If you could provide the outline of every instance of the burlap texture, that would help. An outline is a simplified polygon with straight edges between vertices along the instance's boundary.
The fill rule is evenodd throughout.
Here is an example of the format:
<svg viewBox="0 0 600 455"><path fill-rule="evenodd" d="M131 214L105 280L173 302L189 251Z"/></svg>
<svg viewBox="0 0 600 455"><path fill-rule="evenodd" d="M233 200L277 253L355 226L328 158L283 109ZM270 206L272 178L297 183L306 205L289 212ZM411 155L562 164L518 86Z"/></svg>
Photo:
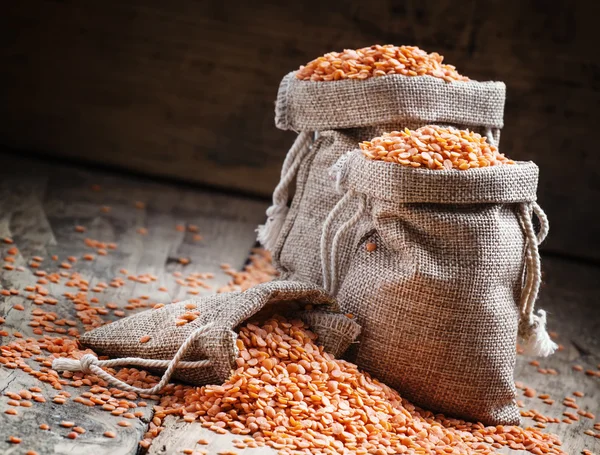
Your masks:
<svg viewBox="0 0 600 455"><path fill-rule="evenodd" d="M344 165L342 186L356 198L365 197L368 209L340 246L338 277L340 284L337 298L343 310L354 314L362 328L362 335L353 359L358 365L397 390L405 397L426 408L490 424L517 424L521 420L515 402L514 370L519 313L517 308L523 285L525 236L518 215L518 204L536 200L538 169L533 162L460 171L436 171L409 168L397 164L368 160L357 150L352 153ZM355 213L355 205L349 205L339 218L346 220ZM377 250L369 252L364 246L374 242Z"/></svg>
<svg viewBox="0 0 600 455"><path fill-rule="evenodd" d="M305 81L296 78L294 71L283 77L278 94L276 108L276 124L279 129L301 131L318 131L365 127L386 123L461 124L470 127L502 129L505 97L505 84L501 82L449 82L430 76L411 77L400 75L391 75L363 80L346 80L325 82Z"/></svg>
<svg viewBox="0 0 600 455"><path fill-rule="evenodd" d="M393 75L360 81L348 80L333 82L300 81L291 72L281 81L276 106L276 125L282 129L319 132L311 150L302 161L297 176L294 197L272 252L275 265L283 278L322 285L319 240L324 219L339 199L327 171L341 155L356 148L358 142L370 139L385 132L407 128L415 129L432 123L471 129L481 134L489 132L497 145L500 140L506 87L500 82L447 82L428 76L411 77Z"/></svg>
<svg viewBox="0 0 600 455"><path fill-rule="evenodd" d="M113 358L134 357L145 359L171 359L190 334L208 323L213 323L213 327L201 337L182 359L186 361L211 360L210 366L196 369L177 369L172 377L197 385L224 382L235 368L235 359L238 351L235 343L237 339L236 327L248 320L262 320L274 314L287 314L304 320L319 337L318 342L333 355L341 355L359 334L360 329L356 322L339 313L337 302L324 291L316 286L288 281L277 281L258 285L246 291L218 294L167 305L159 309L148 310L87 332L80 339L80 343L96 352ZM184 313L196 310L200 312L199 317L183 326L176 326L176 322ZM152 337L145 343L140 343L140 338L145 335ZM314 304L314 310L308 311L304 309L307 304ZM186 308L193 303L194 309Z"/></svg>

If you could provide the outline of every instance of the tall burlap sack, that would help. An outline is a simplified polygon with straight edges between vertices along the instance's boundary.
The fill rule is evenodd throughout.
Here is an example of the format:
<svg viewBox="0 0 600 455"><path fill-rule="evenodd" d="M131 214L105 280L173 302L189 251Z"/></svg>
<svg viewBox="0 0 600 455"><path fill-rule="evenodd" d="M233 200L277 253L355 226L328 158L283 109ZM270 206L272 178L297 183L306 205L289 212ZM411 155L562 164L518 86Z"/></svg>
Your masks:
<svg viewBox="0 0 600 455"><path fill-rule="evenodd" d="M537 247L547 233L547 219L535 202L539 168L534 163L526 162L460 171L419 169L365 158L359 150L342 157L336 167L339 187L344 195L326 220L322 238L325 287L336 296L343 310L354 314L363 331L352 360L410 400L426 408L492 425L520 423L520 414L515 402L514 368L518 333L528 352L547 355L557 348L545 332L545 313L532 314L540 283L540 261ZM541 225L539 237L534 233L532 211L537 214ZM334 225L335 220L343 223L339 228Z"/></svg>
<svg viewBox="0 0 600 455"><path fill-rule="evenodd" d="M296 131L300 134L289 152L282 167L281 181L273 193L273 204L267 211L268 219L266 225L259 227L258 239L272 253L273 261L284 278L322 285L319 240L324 220L339 198L328 176L328 170L341 155L356 148L358 142L370 139L384 132L408 128L414 129L430 124L439 124L467 128L487 136L492 144L498 145L502 126L505 97L505 85L501 82L448 82L429 76L412 77L400 75L391 75L363 80L346 80L331 82L319 82L298 80L294 71L285 76L280 85L276 105L276 125L279 129ZM289 208L290 187L295 182L295 192Z"/></svg>
<svg viewBox="0 0 600 455"><path fill-rule="evenodd" d="M87 332L79 340L82 345L98 353L114 358L110 360L99 360L93 354L86 354L80 360L62 359L54 360L53 369L60 370L92 372L110 383L128 391L150 394L156 393L164 388L172 377L197 385L223 383L235 368L235 359L238 353L236 327L248 320L263 320L275 314L302 319L318 337L317 341L326 351L335 356L341 355L360 333L358 323L340 313L337 302L322 289L312 285L288 281L277 281L258 285L246 291L218 294L168 305L158 309L148 310ZM140 389L120 381L100 367L135 365L150 369L166 369L159 384L150 389ZM199 317L182 326L175 324L184 314L197 311ZM305 310L307 304L314 305L314 310ZM150 337L149 341L142 340L146 336Z"/></svg>

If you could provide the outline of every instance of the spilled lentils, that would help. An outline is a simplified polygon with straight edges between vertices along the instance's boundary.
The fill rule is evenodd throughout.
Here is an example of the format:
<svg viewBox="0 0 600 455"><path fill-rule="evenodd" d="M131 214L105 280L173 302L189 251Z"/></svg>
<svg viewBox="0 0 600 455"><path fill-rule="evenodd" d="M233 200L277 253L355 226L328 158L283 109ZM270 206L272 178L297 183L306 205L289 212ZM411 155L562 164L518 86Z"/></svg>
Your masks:
<svg viewBox="0 0 600 455"><path fill-rule="evenodd" d="M247 323L240 330L237 345L239 352L236 362L238 367L224 384L199 387L171 386L155 415L161 418L178 408L185 421L199 420L206 427L218 433L230 432L247 438L236 444L238 448L261 446L265 445L277 449L281 455L304 454L392 454L405 453L418 454L441 453L466 454L493 454L495 448L506 445L518 449L535 448L550 454L562 454L557 436L518 427L485 427L479 423L471 423L421 410L401 398L397 392L358 370L357 365L330 356L316 342L316 335L309 330L302 321L275 317L260 325ZM182 397L174 402L173 397Z"/></svg>

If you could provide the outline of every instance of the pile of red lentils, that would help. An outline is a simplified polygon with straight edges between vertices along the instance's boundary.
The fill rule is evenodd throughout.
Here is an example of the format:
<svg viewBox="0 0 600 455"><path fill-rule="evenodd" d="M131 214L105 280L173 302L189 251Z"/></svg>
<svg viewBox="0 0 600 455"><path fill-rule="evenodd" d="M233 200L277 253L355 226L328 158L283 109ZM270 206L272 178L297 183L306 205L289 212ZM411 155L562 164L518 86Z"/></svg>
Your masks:
<svg viewBox="0 0 600 455"><path fill-rule="evenodd" d="M416 168L421 167L436 170L450 170L455 169L462 170L515 163L498 152L497 147L488 143L486 137L472 131L432 125L413 130L394 131L361 143L358 145L368 159L395 163Z"/></svg>
<svg viewBox="0 0 600 455"><path fill-rule="evenodd" d="M51 258L56 270L46 271L39 269L45 258L35 256L28 265L38 281L21 289L1 289L2 298L21 297L32 305L29 309L20 303L13 305L14 311L29 311L32 336L1 328L6 320L0 316L0 337L12 337L0 350L0 367L21 370L56 389L55 394L45 395L39 386L26 390L6 390L7 407L5 413L16 418L28 408L49 400L58 405L75 402L83 406L98 407L120 419L113 428L104 432L105 438L116 438L119 431L144 416L143 408L153 406L154 415L140 444L146 450L162 430L165 416L176 415L188 422L197 421L216 433L230 432L240 436L234 443L237 448L270 446L282 455L301 454L384 454L399 453L490 454L502 447L529 451L534 454L563 454L558 437L541 431L549 424L570 424L581 419L596 419L591 412L578 408L577 400L584 392L575 392L562 402L569 409L562 420L550 417L535 409L523 410L521 415L534 419L537 429L506 426L487 427L480 423L471 423L422 410L400 397L398 393L359 370L354 364L334 358L323 350L314 334L300 321L277 317L260 324L247 323L239 331L237 368L224 384L198 387L172 383L159 395L129 393L110 386L97 376L80 372L56 372L50 367L56 357L80 358L89 351L78 347L79 327L89 330L142 309L164 305L143 294L127 301L125 306L99 300L108 288L120 288L131 282L138 286L151 285L159 279L153 274L132 274L123 268L109 281L92 283L70 268L80 260L96 260L92 252L80 258L70 257L61 262L57 256ZM229 284L216 292L241 291L278 275L267 252L255 249L248 265L240 272L223 263L222 270L231 277ZM213 288L208 283L214 276L213 272L171 273L178 285L192 295ZM108 369L111 374L137 387L150 388L158 382L157 377L137 368ZM16 265L19 252L10 238L3 240L4 270L18 274L25 267ZM87 432L80 422L62 421L59 425L70 439L81 437ZM98 255L109 254L119 246L87 238L83 242ZM551 397L517 383L526 397L537 397L547 405L555 403ZM74 308L74 318L53 310L61 298ZM61 296L51 295L52 284L61 284L72 289ZM6 439L13 444L26 444L26 435L12 434ZM589 437L600 438L600 422L584 432ZM545 374L558 374L533 360L532 365ZM182 453L207 454L206 450L189 448ZM40 422L40 430L58 431L45 422ZM197 228L177 226L177 230L188 230L196 236ZM600 376L600 369L584 371L588 376ZM85 227L78 226L75 231L85 233ZM582 366L574 365L574 371L583 371ZM198 445L208 444L208 440L200 439ZM158 291L169 292L164 285ZM102 206L103 214L110 209Z"/></svg>
<svg viewBox="0 0 600 455"><path fill-rule="evenodd" d="M448 82L470 80L465 76L459 74L454 66L442 63L444 57L437 53L429 53L414 46L374 45L369 47L354 50L348 49L341 52L330 52L300 67L296 74L297 79L316 81L334 81L346 79L356 79L361 80L369 78L397 74L408 76L422 76L426 75L442 79Z"/></svg>
<svg viewBox="0 0 600 455"><path fill-rule="evenodd" d="M178 407L186 420L200 420L205 427L217 432L229 431L242 437L235 445L239 448L265 445L278 449L280 454L369 454L428 453L493 454L495 449L505 445L521 450L539 446L545 453L562 454L559 440L552 435L516 427L496 428L445 417L421 410L401 398L398 393L359 370L354 364L333 358L317 344L315 335L301 322L275 318L259 326L248 324L240 330L238 366L228 381L221 385L185 389L182 398L163 397L161 404L166 409Z"/></svg>

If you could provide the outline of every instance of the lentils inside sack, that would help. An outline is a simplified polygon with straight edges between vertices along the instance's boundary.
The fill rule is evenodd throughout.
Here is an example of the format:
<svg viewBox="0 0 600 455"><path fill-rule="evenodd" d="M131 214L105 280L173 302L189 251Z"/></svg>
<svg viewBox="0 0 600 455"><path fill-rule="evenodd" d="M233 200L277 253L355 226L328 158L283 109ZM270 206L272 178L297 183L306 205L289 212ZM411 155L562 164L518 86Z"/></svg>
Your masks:
<svg viewBox="0 0 600 455"><path fill-rule="evenodd" d="M301 66L295 76L300 80L323 81L335 81L345 79L356 79L361 80L369 78L397 74L408 76L420 76L427 75L442 79L448 82L457 81L468 81L469 78L458 73L453 65L442 64L444 57L437 53L429 53L414 46L374 45L369 47L353 50L347 49L342 52L330 52L310 62L305 66Z"/></svg>
<svg viewBox="0 0 600 455"><path fill-rule="evenodd" d="M433 125L413 130L394 131L368 141L361 142L359 146L365 156L370 159L396 163L417 168L422 167L435 170L447 170L456 169L461 170L507 164L516 164L513 160L506 158L503 154L499 153L497 147L488 143L486 137L469 130L460 130L450 127L446 128Z"/></svg>

